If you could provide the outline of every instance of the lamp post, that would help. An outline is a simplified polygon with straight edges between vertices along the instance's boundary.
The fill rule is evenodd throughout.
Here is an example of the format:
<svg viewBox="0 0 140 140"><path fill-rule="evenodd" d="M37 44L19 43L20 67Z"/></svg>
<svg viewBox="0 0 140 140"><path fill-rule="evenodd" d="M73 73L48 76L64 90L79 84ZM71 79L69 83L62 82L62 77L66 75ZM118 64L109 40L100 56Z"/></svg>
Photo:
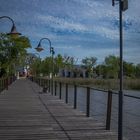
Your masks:
<svg viewBox="0 0 140 140"><path fill-rule="evenodd" d="M119 26L120 42L120 70L119 77L120 81L119 90L119 104L118 109L119 107L118 116L118 140L122 140L123 138L123 28L122 19L122 15L123 11L124 11L128 9L128 0L112 0L112 6L115 6L115 2L118 1L119 3Z"/></svg>
<svg viewBox="0 0 140 140"><path fill-rule="evenodd" d="M40 51L44 50L42 46L41 47L41 43L43 40L47 40L49 43L50 50L52 61L52 67L51 80L51 91L53 96L53 80L54 66L54 61L53 63L54 59L54 53L55 55L54 49L51 45L51 42L49 38L41 38L38 45L35 49L39 52L42 52Z"/></svg>

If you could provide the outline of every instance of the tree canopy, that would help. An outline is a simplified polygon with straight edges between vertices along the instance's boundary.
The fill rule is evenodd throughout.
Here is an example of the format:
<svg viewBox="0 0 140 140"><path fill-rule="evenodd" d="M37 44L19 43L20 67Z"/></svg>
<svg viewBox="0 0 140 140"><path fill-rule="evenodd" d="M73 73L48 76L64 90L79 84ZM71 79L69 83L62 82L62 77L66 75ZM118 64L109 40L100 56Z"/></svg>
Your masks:
<svg viewBox="0 0 140 140"><path fill-rule="evenodd" d="M3 76L7 74L12 74L13 72L12 73L13 67L15 70L16 65L22 65L25 59L26 53L27 52L26 49L31 47L30 42L28 38L24 36L20 36L16 38L14 38L8 35L1 33L0 34L0 71L1 69L0 74L0 76Z"/></svg>

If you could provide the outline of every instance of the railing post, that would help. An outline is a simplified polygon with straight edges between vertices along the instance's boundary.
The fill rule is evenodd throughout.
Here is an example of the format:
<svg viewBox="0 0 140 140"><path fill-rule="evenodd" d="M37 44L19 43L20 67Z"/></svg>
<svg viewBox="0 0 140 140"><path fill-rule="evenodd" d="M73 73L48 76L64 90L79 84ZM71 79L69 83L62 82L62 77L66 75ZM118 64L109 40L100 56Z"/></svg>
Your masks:
<svg viewBox="0 0 140 140"><path fill-rule="evenodd" d="M0 93L2 90L2 79L0 79Z"/></svg>
<svg viewBox="0 0 140 140"><path fill-rule="evenodd" d="M86 110L86 116L89 117L90 115L90 87L87 87L87 97Z"/></svg>
<svg viewBox="0 0 140 140"><path fill-rule="evenodd" d="M108 97L107 106L107 110L106 123L106 130L110 130L111 119L111 115L112 103L112 91L108 91Z"/></svg>
<svg viewBox="0 0 140 140"><path fill-rule="evenodd" d="M39 84L42 88L42 78L39 77Z"/></svg>
<svg viewBox="0 0 140 140"><path fill-rule="evenodd" d="M4 88L3 87L3 77L1 80L1 92Z"/></svg>
<svg viewBox="0 0 140 140"><path fill-rule="evenodd" d="M44 85L43 86L44 92L47 92L48 93L49 86L48 83L48 79L44 79L44 83L43 81Z"/></svg>
<svg viewBox="0 0 140 140"><path fill-rule="evenodd" d="M11 80L10 84L14 83L13 82L13 76L11 76Z"/></svg>
<svg viewBox="0 0 140 140"><path fill-rule="evenodd" d="M51 79L51 95L53 95L53 79Z"/></svg>
<svg viewBox="0 0 140 140"><path fill-rule="evenodd" d="M11 77L8 78L9 80L8 86L9 85L11 84Z"/></svg>
<svg viewBox="0 0 140 140"><path fill-rule="evenodd" d="M60 81L59 86L59 99L61 99L61 93L62 87L62 83Z"/></svg>
<svg viewBox="0 0 140 140"><path fill-rule="evenodd" d="M44 77L44 85L46 88L46 79Z"/></svg>
<svg viewBox="0 0 140 140"><path fill-rule="evenodd" d="M42 87L44 87L44 79L42 77Z"/></svg>
<svg viewBox="0 0 140 140"><path fill-rule="evenodd" d="M3 81L3 89L6 89L6 78L4 78Z"/></svg>
<svg viewBox="0 0 140 140"><path fill-rule="evenodd" d="M10 84L10 77L8 77L8 87Z"/></svg>
<svg viewBox="0 0 140 140"><path fill-rule="evenodd" d="M3 89L3 79L1 79L1 92Z"/></svg>
<svg viewBox="0 0 140 140"><path fill-rule="evenodd" d="M49 87L48 85L49 89L49 93L50 91L50 78L48 81Z"/></svg>
<svg viewBox="0 0 140 140"><path fill-rule="evenodd" d="M3 91L5 88L5 79L3 77Z"/></svg>
<svg viewBox="0 0 140 140"><path fill-rule="evenodd" d="M3 79L1 77L1 92L3 89Z"/></svg>
<svg viewBox="0 0 140 140"><path fill-rule="evenodd" d="M8 81L9 83L9 78L7 76L6 81L6 88L8 91L8 83L9 85Z"/></svg>
<svg viewBox="0 0 140 140"><path fill-rule="evenodd" d="M13 82L13 76L11 76L11 85Z"/></svg>
<svg viewBox="0 0 140 140"><path fill-rule="evenodd" d="M35 77L35 81L37 84L37 77Z"/></svg>
<svg viewBox="0 0 140 140"><path fill-rule="evenodd" d="M43 83L43 79L41 77L40 80L40 84L42 88Z"/></svg>
<svg viewBox="0 0 140 140"><path fill-rule="evenodd" d="M43 87L45 87L45 79L43 79Z"/></svg>
<svg viewBox="0 0 140 140"><path fill-rule="evenodd" d="M57 86L57 82L55 80L55 95L56 97Z"/></svg>
<svg viewBox="0 0 140 140"><path fill-rule="evenodd" d="M48 88L48 80L46 79L45 78L44 83L46 88Z"/></svg>
<svg viewBox="0 0 140 140"><path fill-rule="evenodd" d="M35 77L31 77L32 82L35 82Z"/></svg>
<svg viewBox="0 0 140 140"><path fill-rule="evenodd" d="M77 107L77 87L78 86L74 85L74 109L78 108Z"/></svg>
<svg viewBox="0 0 140 140"><path fill-rule="evenodd" d="M65 102L68 103L68 84L66 82L66 91Z"/></svg>

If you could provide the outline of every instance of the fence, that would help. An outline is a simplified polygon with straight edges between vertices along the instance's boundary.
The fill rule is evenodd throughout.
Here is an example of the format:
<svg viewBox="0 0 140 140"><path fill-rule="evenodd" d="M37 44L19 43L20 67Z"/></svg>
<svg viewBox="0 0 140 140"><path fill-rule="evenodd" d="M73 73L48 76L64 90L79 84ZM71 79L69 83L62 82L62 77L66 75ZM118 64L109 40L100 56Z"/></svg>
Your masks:
<svg viewBox="0 0 140 140"><path fill-rule="evenodd" d="M11 83L12 85L12 81L13 82L17 79L13 76L9 77L4 77L0 78L0 92L1 92L5 89L9 90L8 89L8 87Z"/></svg>
<svg viewBox="0 0 140 140"><path fill-rule="evenodd" d="M104 90L100 89L92 88L88 86L86 86L74 85L62 82L57 81L53 81L53 83L51 79L40 78L42 79L33 77L32 76L31 80L37 83L44 88L47 88L48 92L50 92L52 95L57 96L60 98L58 99L62 99L62 85L64 89L63 95L64 93L65 95L65 100L64 98L66 105L68 102L69 92L68 88L70 87L68 86L73 86L73 94L74 92L73 101L73 108L76 109L77 109L78 101L77 103L78 93L77 91L79 87L81 87L85 89L86 89L86 116L89 117L90 115L90 105L91 99L90 101L91 90L94 90L103 92L108 95L107 98L106 105L107 103L106 110L106 130L110 130L111 121L111 117L112 101L112 96L113 92L110 90Z"/></svg>

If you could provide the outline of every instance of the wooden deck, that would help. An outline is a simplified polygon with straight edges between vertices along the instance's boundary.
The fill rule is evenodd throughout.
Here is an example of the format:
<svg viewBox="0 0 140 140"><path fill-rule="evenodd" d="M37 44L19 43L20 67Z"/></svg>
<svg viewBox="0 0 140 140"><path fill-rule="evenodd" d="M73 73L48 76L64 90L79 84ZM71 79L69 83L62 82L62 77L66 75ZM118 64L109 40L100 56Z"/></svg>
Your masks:
<svg viewBox="0 0 140 140"><path fill-rule="evenodd" d="M49 94L39 94L40 87L34 83L28 80L22 79L23 80L18 80L11 85L8 90L3 91L0 95L0 140L117 140L117 136L115 132L105 130L105 126L101 123L96 122L93 118L88 118L82 113L65 104L62 100L60 100L56 97L52 96Z"/></svg>

